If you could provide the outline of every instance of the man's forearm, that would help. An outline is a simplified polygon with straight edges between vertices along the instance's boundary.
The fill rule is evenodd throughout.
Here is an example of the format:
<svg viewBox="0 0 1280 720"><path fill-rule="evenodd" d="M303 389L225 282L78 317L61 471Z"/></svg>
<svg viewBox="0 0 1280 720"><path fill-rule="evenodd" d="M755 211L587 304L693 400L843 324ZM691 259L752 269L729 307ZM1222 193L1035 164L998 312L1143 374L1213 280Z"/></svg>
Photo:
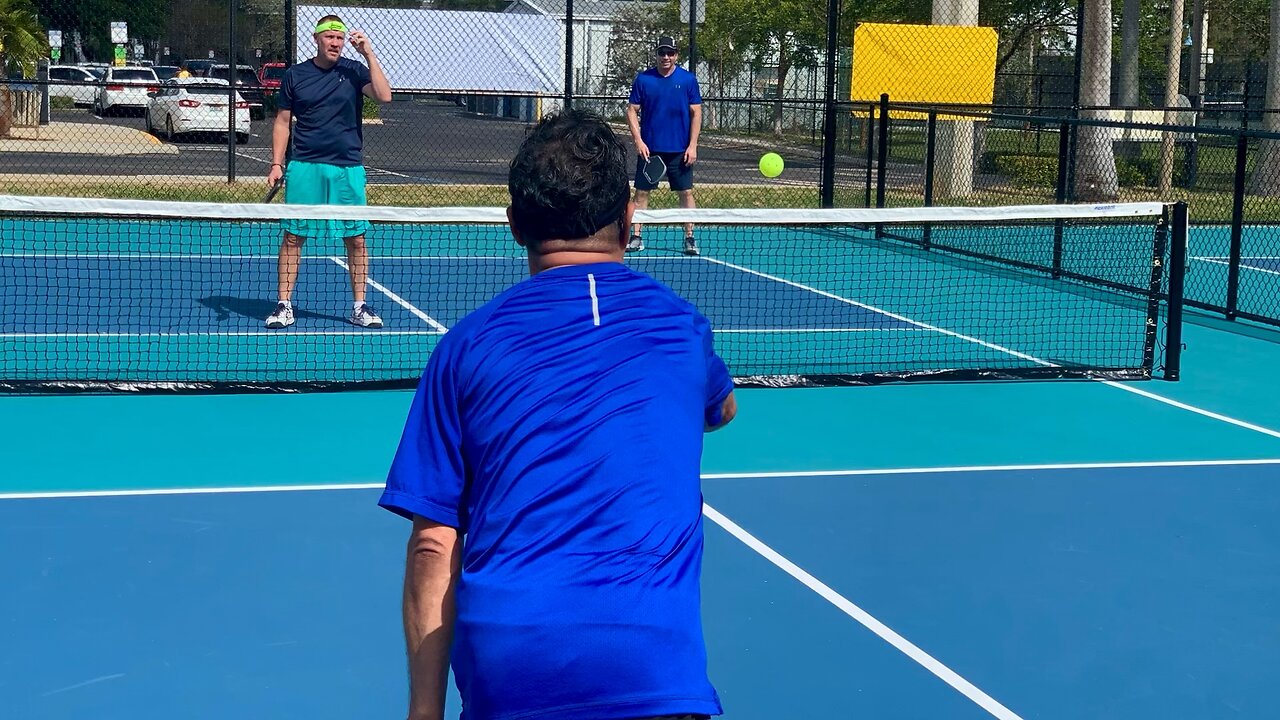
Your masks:
<svg viewBox="0 0 1280 720"><path fill-rule="evenodd" d="M272 163L283 165L285 159L291 127L291 114L287 112L278 112L273 124L272 145Z"/></svg>
<svg viewBox="0 0 1280 720"><path fill-rule="evenodd" d="M696 147L699 141L702 117L702 113L701 106L694 106L691 110L691 125L689 143L690 147Z"/></svg>
<svg viewBox="0 0 1280 720"><path fill-rule="evenodd" d="M389 82L375 54L371 51L366 58L370 72L370 83L374 91L376 100L383 103L390 102L392 98Z"/></svg>
<svg viewBox="0 0 1280 720"><path fill-rule="evenodd" d="M449 658L455 615L454 592L456 576L460 569L461 543L439 543L416 533L410 543L406 569L403 603L403 617L409 663L410 685L410 720L437 720L443 717L444 699L448 676Z"/></svg>
<svg viewBox="0 0 1280 720"><path fill-rule="evenodd" d="M639 146L642 142L638 114L634 107L629 106L626 113L627 123L630 132L634 143Z"/></svg>

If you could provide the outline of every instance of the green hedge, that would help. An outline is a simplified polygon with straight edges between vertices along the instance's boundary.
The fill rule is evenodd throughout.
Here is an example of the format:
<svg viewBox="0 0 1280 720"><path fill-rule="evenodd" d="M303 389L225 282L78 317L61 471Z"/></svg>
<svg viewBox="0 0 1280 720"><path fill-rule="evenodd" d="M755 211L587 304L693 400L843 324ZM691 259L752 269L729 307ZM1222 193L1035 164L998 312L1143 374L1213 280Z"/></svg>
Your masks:
<svg viewBox="0 0 1280 720"><path fill-rule="evenodd" d="M981 172L1007 177L1021 186L1055 188L1058 176L1058 162L1056 156L1030 155L1015 155L992 153L984 153L981 160ZM1116 157L1116 168L1120 187L1158 187L1160 162L1158 158L1130 158ZM1178 187L1185 186L1185 164L1182 157L1175 157L1173 184Z"/></svg>

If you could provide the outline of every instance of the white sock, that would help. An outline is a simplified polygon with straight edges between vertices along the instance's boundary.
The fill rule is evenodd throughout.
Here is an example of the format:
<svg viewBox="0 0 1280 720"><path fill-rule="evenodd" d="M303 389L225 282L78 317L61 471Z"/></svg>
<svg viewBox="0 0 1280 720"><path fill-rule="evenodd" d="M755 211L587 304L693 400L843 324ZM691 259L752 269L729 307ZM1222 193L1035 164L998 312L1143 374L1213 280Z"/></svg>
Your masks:
<svg viewBox="0 0 1280 720"><path fill-rule="evenodd" d="M287 300L280 300L279 303L283 304L286 308L291 309L292 309L292 305L291 301Z"/></svg>

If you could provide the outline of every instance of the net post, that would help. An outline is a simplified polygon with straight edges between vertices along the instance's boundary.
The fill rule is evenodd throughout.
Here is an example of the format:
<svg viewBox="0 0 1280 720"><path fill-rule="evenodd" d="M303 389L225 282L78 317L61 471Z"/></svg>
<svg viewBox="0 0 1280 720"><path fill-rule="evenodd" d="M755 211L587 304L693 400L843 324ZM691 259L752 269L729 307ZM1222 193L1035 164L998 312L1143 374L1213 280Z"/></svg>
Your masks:
<svg viewBox="0 0 1280 720"><path fill-rule="evenodd" d="M1169 265L1167 269L1168 298L1167 304L1166 352L1164 372L1164 379L1174 381L1180 379L1180 360L1182 345L1182 330L1184 299L1184 286L1188 240L1188 205L1184 202L1178 202L1173 205L1172 214L1172 234L1169 250Z"/></svg>
<svg viewBox="0 0 1280 720"><path fill-rule="evenodd" d="M934 109L928 113L927 120L925 158L924 197L924 207L932 207L934 203L934 178L936 163L936 143L937 113ZM931 224L925 224L923 231L923 247L928 250L931 240Z"/></svg>
<svg viewBox="0 0 1280 720"><path fill-rule="evenodd" d="M866 150L866 175L864 208L872 208L872 194L875 151L875 144L872 140L875 130L876 105L869 104L865 136Z"/></svg>
<svg viewBox="0 0 1280 720"><path fill-rule="evenodd" d="M1239 283L1242 252L1242 243L1248 136L1242 132L1237 135L1237 142L1233 183L1232 211L1230 233L1226 306L1226 319L1233 320L1237 317Z"/></svg>
<svg viewBox="0 0 1280 720"><path fill-rule="evenodd" d="M1154 244L1150 264L1150 278L1147 290L1147 314L1145 324L1143 355L1143 369L1149 373L1153 373L1156 346L1158 341L1162 292L1162 283L1165 267L1165 260L1169 234L1169 206L1165 205L1155 229Z"/></svg>
<svg viewBox="0 0 1280 720"><path fill-rule="evenodd" d="M889 94L881 94L879 106L880 121L878 132L876 195L876 208L885 208L886 178L889 135Z"/></svg>

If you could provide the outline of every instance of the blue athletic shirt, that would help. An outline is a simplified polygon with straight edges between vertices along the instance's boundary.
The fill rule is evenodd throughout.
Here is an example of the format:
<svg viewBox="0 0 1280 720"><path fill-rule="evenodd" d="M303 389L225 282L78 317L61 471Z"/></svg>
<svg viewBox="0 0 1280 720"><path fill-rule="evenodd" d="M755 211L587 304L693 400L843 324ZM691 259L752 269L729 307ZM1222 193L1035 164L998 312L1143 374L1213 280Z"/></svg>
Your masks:
<svg viewBox="0 0 1280 720"><path fill-rule="evenodd" d="M690 71L676 65L672 73L664 78L656 68L650 68L638 74L632 86L629 102L640 107L640 120L641 138L652 152L683 152L689 145L691 125L690 106L703 104L697 79Z"/></svg>
<svg viewBox="0 0 1280 720"><path fill-rule="evenodd" d="M407 518L415 514L465 532L452 662L466 720L528 719L605 720L673 714L721 714L720 701L708 678L700 611L700 575L704 540L699 471L705 423L716 424L733 383L724 364L714 352L711 325L697 310L660 283L617 262L552 268L512 287L450 329L428 360L379 504Z"/></svg>
<svg viewBox="0 0 1280 720"><path fill-rule="evenodd" d="M296 123L293 128L291 159L295 160L341 166L358 166L362 164L362 126L363 88L371 82L370 72L365 65L347 58L341 58L331 69L322 69L312 60L290 66L283 76L279 93L279 109L292 111Z"/></svg>

